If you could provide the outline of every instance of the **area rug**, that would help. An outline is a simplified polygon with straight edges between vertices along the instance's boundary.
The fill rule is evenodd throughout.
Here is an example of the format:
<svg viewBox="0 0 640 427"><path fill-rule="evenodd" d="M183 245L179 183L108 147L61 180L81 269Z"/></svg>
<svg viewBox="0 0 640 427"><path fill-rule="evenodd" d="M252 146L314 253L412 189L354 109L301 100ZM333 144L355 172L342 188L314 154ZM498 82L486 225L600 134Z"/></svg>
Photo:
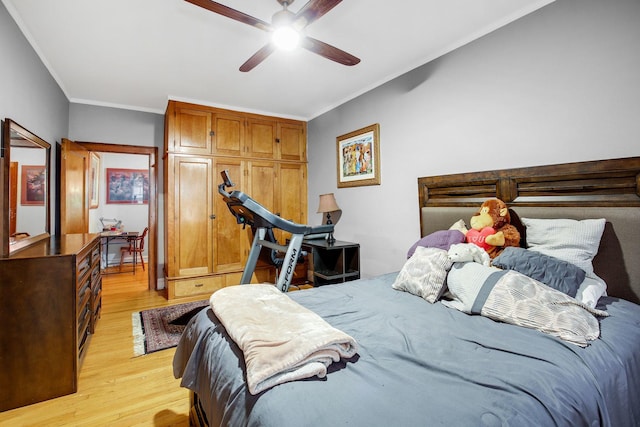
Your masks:
<svg viewBox="0 0 640 427"><path fill-rule="evenodd" d="M134 356L138 356L174 347L178 344L181 335L188 321L204 307L209 304L209 300L203 300L141 311L132 313Z"/></svg>

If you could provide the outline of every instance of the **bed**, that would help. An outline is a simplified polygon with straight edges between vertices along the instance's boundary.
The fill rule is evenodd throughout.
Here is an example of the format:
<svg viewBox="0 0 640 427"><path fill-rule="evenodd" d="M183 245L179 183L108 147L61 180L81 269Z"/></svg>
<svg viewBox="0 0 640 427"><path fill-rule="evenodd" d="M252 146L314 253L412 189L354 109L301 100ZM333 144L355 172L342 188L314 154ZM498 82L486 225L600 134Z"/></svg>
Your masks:
<svg viewBox="0 0 640 427"><path fill-rule="evenodd" d="M521 231L523 247L527 248L527 219L582 219L606 218L592 272L606 281L606 294L598 299L596 309L606 311L606 316L597 316L598 337L584 347L536 329L493 320L484 315L472 315L446 306L443 297L432 303L411 293L393 289L400 272L339 284L287 293L292 300L322 317L327 323L357 340L357 355L329 364L327 376L286 382L252 395L247 387L243 353L210 308L203 309L192 319L182 336L174 358L174 375L182 378L181 385L193 391L193 423L229 426L379 425L550 426L640 426L640 264L640 157L630 158L418 178L421 236L447 229L459 219L468 219L486 198L498 197L510 205L512 222Z"/></svg>

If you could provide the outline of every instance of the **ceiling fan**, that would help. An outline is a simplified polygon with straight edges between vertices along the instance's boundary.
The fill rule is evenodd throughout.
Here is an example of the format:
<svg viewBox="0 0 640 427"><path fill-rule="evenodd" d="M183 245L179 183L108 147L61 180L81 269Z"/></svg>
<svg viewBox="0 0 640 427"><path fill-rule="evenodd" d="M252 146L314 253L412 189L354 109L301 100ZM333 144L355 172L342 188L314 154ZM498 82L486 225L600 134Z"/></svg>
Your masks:
<svg viewBox="0 0 640 427"><path fill-rule="evenodd" d="M275 33L283 28L293 29L300 38L301 47L328 59L344 65L351 66L358 64L360 59L342 50L313 38L301 34L302 30L328 12L343 0L311 0L295 14L287 9L295 0L276 0L283 6L282 10L274 14L271 24L211 0L184 0L188 2L213 12L266 31ZM276 48L275 42L270 42L255 53L240 68L240 72L248 72L265 60Z"/></svg>

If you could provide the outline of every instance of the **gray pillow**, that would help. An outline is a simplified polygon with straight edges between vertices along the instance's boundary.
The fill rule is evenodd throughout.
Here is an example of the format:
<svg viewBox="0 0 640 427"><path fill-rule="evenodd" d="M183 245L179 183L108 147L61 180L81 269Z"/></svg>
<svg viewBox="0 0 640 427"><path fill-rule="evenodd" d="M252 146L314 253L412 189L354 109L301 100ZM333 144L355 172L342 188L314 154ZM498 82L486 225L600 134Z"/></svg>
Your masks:
<svg viewBox="0 0 640 427"><path fill-rule="evenodd" d="M575 298L578 289L584 280L586 272L575 265L552 256L518 247L506 247L502 253L492 261L492 265L507 270L515 270L542 283L566 294Z"/></svg>
<svg viewBox="0 0 640 427"><path fill-rule="evenodd" d="M567 219L546 219L520 218L526 229L527 248L574 264L586 272L586 278L578 290L576 298L580 301L594 308L602 295L606 294L606 282L594 273L592 262L597 253L606 222L604 218L579 220Z"/></svg>

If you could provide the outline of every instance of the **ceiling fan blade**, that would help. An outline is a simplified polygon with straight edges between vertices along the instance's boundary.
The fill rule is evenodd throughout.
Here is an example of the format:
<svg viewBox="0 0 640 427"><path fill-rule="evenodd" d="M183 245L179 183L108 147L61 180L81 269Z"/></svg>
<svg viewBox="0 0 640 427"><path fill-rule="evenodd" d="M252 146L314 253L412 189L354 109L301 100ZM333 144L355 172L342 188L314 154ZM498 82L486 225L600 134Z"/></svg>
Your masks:
<svg viewBox="0 0 640 427"><path fill-rule="evenodd" d="M239 69L242 72L247 72L253 69L267 58L270 54L274 52L275 46L271 43L269 43L263 47L259 50L246 61Z"/></svg>
<svg viewBox="0 0 640 427"><path fill-rule="evenodd" d="M266 31L271 31L272 29L271 24L219 3L209 0L184 0L197 6L232 19Z"/></svg>
<svg viewBox="0 0 640 427"><path fill-rule="evenodd" d="M318 19L339 4L343 0L310 0L295 16L294 21L296 25L301 29L309 25L313 22Z"/></svg>
<svg viewBox="0 0 640 427"><path fill-rule="evenodd" d="M305 37L302 42L302 47L328 59L344 65L351 66L358 64L360 59L342 50L313 38L309 37Z"/></svg>

